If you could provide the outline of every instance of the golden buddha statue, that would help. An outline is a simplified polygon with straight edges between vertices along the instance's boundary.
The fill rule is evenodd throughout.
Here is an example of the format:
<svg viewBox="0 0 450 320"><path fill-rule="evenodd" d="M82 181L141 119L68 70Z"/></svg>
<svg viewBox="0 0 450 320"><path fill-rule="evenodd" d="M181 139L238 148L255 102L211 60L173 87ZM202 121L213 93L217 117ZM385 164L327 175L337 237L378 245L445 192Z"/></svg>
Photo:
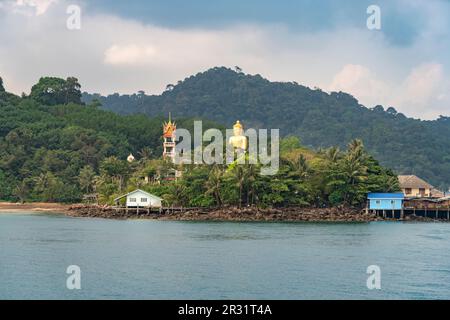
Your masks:
<svg viewBox="0 0 450 320"><path fill-rule="evenodd" d="M233 146L234 150L235 149L247 150L248 143L247 138L244 134L244 130L242 125L239 120L238 120L234 126L233 127L233 131L234 135L229 139L229 144Z"/></svg>

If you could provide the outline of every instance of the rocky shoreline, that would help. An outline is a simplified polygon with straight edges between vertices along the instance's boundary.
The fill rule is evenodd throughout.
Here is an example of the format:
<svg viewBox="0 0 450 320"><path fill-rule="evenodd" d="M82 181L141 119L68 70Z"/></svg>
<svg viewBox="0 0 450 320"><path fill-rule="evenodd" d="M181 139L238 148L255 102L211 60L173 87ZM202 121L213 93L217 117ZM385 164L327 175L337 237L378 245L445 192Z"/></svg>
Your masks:
<svg viewBox="0 0 450 320"><path fill-rule="evenodd" d="M108 206L100 206L72 205L64 214L74 217L83 217L113 219L147 219L173 221L224 221L247 222L265 221L292 222L361 222L384 221L396 221L398 219L384 218L365 212L365 210L349 208L281 208L273 209L249 208L235 208L235 207L215 209L205 209L189 210L181 212L155 213L147 213L147 211L141 211L139 215L134 212L127 212L124 210L118 210ZM418 217L406 217L405 220L424 221L432 221L434 220Z"/></svg>

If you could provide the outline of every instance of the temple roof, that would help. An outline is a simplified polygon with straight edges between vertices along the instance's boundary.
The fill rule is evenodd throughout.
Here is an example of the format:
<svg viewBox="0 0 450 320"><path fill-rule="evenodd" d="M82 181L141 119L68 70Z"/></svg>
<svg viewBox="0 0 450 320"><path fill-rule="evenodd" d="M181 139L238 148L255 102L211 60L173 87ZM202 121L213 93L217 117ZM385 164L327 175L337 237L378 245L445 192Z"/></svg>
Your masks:
<svg viewBox="0 0 450 320"><path fill-rule="evenodd" d="M164 122L163 127L163 136L168 138L172 137L176 129L176 123L171 121L171 115L169 112L169 120L168 122Z"/></svg>

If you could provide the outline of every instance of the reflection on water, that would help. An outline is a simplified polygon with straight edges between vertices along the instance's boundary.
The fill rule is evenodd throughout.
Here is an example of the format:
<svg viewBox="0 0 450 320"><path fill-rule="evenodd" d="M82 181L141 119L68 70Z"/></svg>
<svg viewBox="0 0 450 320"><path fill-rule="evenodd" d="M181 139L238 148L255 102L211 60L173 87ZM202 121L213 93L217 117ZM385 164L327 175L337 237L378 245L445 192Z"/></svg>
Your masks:
<svg viewBox="0 0 450 320"><path fill-rule="evenodd" d="M365 223L223 223L201 222L123 221L72 218L50 215L0 214L0 298L7 299L27 298L38 299L196 299L392 299L450 299L450 223L395 223L389 222ZM82 271L82 290L70 291L65 288L67 265L79 265ZM374 264L380 266L382 273L382 290L368 290L366 268Z"/></svg>

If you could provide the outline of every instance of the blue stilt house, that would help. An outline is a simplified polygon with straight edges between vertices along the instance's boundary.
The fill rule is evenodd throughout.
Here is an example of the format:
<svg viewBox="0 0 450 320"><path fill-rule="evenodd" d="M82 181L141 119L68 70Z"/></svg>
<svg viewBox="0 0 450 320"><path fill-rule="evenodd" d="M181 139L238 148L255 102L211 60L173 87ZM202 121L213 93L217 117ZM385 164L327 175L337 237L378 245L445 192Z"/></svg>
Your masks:
<svg viewBox="0 0 450 320"><path fill-rule="evenodd" d="M404 195L403 193L368 193L368 209L373 210L402 210L403 207Z"/></svg>

